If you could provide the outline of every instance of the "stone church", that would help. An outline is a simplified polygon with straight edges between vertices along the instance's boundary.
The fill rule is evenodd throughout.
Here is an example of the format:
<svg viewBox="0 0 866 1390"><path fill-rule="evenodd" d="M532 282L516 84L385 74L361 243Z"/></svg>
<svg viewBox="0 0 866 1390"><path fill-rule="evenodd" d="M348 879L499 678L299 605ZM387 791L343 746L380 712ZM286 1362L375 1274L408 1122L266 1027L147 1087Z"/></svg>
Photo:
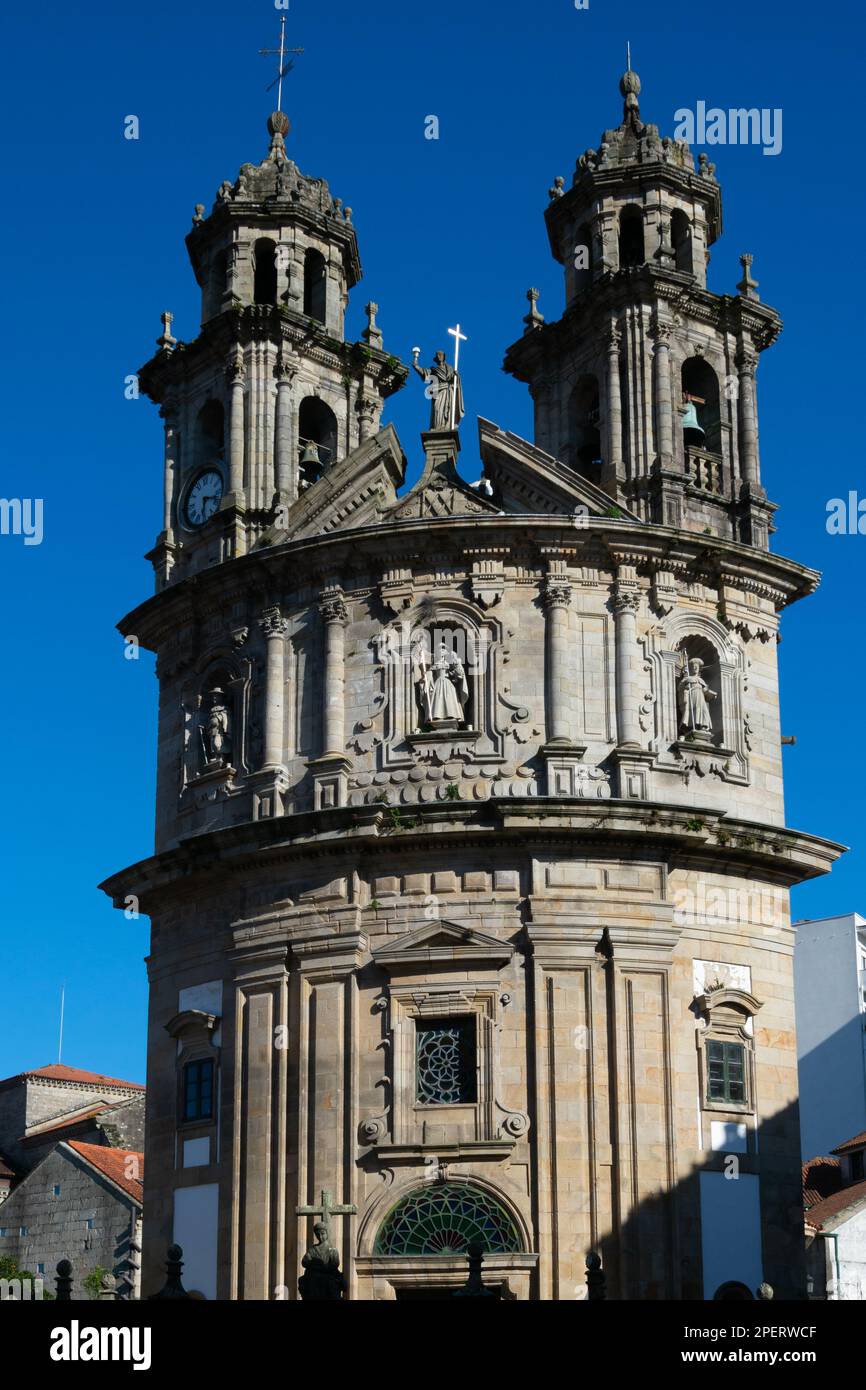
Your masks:
<svg viewBox="0 0 866 1390"><path fill-rule="evenodd" d="M350 1300L442 1299L465 1282L471 1243L484 1246L483 1279L509 1300L581 1300L588 1253L599 1253L612 1299L749 1298L764 1280L784 1299L804 1292L789 886L828 870L841 847L785 827L777 657L780 610L815 590L818 574L769 551L775 509L761 481L755 366L782 329L742 257L743 279L730 294L710 292L705 270L723 221L715 166L642 119L636 72L622 77L623 118L550 189L545 218L552 255L564 268L564 313L546 322L536 293L503 366L533 394L534 441L478 418L483 478L470 484L457 469L464 401L451 345L426 367L386 351L373 302L360 341L347 341L343 319L362 272L353 213L288 156L286 115L269 117L269 152L196 209L186 245L201 295L201 331L192 342L173 337L170 316L139 382L164 419L163 526L151 552L156 592L119 625L157 658L159 693L156 853L103 885L119 907L137 906L151 921L143 1294L159 1288L167 1243L184 1246L186 1284L215 1299L296 1299L303 1269ZM424 383L423 473L408 491L404 448L382 411L414 367Z"/></svg>

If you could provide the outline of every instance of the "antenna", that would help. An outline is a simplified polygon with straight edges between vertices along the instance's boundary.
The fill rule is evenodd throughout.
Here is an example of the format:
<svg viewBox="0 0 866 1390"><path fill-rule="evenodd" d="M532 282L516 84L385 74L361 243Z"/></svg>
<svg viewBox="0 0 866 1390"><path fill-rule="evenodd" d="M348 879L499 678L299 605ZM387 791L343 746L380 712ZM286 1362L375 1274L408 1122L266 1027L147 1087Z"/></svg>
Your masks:
<svg viewBox="0 0 866 1390"><path fill-rule="evenodd" d="M58 1064L60 1064L62 1055L63 1027L64 1019L65 989L65 983L61 988L60 1019L58 1053Z"/></svg>

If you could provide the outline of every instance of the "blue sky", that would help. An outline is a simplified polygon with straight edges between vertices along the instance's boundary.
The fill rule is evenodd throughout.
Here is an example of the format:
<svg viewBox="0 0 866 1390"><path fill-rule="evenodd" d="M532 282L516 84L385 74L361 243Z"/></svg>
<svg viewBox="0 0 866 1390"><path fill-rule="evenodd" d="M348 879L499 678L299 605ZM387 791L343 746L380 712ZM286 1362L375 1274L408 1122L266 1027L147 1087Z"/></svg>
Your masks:
<svg viewBox="0 0 866 1390"><path fill-rule="evenodd" d="M863 116L858 61L864 22L855 6L733 2L708 9L593 0L582 12L569 0L440 0L434 5L290 0L288 42L306 49L286 85L291 157L353 207L366 277L352 297L347 329L357 337L368 297L378 301L386 348L410 360L413 343L432 353L458 319L465 328L463 473L478 477L475 413L531 436L529 393L500 372L504 348L521 333L527 287L536 284L548 319L562 312L561 270L550 257L542 218L553 176L570 178L576 157L619 121L626 38L642 80L641 115L672 135L675 110L698 103L783 109L783 151L771 158L755 147L710 148L724 195L725 234L713 249L710 288L730 293L740 277L739 253L751 250L762 297L781 311L786 330L758 371L763 481L780 508L774 549L824 571L822 590L786 615L781 653L784 731L798 738L786 755L788 823L855 846L831 877L796 890L795 917L866 909L857 803L862 793L862 579L866 537L826 535L827 499L866 489L861 442L864 184L856 140ZM161 422L149 402L124 400L123 379L150 356L167 307L179 338L196 336L199 298L183 245L196 201L210 206L220 182L266 154L270 67L257 49L275 44L280 12L269 3L151 4L19 7L6 17L0 134L4 154L2 496L44 498L43 544L0 536L4 650L3 961L0 977L0 1077L56 1059L59 988L66 982L65 1062L144 1080L147 922L127 922L95 888L104 876L148 854L152 843L156 694L152 658L125 662L114 624L152 589L144 556L160 528ZM416 473L427 406L417 379L389 409ZM424 140L426 115L440 117L440 141ZM140 140L123 139L124 117L139 117Z"/></svg>

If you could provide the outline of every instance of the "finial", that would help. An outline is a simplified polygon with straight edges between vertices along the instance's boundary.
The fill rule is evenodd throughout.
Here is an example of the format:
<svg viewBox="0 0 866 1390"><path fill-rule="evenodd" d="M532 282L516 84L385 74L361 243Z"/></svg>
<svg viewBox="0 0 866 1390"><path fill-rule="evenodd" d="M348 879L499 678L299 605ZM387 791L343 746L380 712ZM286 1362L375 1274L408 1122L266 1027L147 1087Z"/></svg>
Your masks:
<svg viewBox="0 0 866 1390"><path fill-rule="evenodd" d="M564 196L564 185L565 181L563 176L556 176L553 185L548 191L550 200L553 201Z"/></svg>
<svg viewBox="0 0 866 1390"><path fill-rule="evenodd" d="M205 205L199 203L195 205L193 219L193 224L197 225L202 223L204 219Z"/></svg>
<svg viewBox="0 0 866 1390"><path fill-rule="evenodd" d="M738 283L737 288L742 297L756 301L761 297L757 294L758 282L751 277L751 266L753 262L753 255L744 252L739 258L744 271L742 280Z"/></svg>
<svg viewBox="0 0 866 1390"><path fill-rule="evenodd" d="M630 43L627 43L627 69L620 80L620 91L624 99L624 118L627 122L631 119L638 122L640 114L638 96L641 90L641 83L638 75L631 66Z"/></svg>
<svg viewBox="0 0 866 1390"><path fill-rule="evenodd" d="M382 345L382 333L376 322L376 315L379 310L379 305L371 300L365 307L368 321L367 326L362 332L362 336L369 346L381 349Z"/></svg>
<svg viewBox="0 0 866 1390"><path fill-rule="evenodd" d="M532 287L526 291L526 297L530 305L529 313L525 315L523 321L526 325L525 333L530 332L537 328L541 327L545 321L543 316L538 309L537 305L540 295L540 291L536 288Z"/></svg>
<svg viewBox="0 0 866 1390"><path fill-rule="evenodd" d="M280 110L276 110L268 117L267 126L271 138L270 157L278 161L285 157L285 137L290 131L290 122L287 116Z"/></svg>
<svg viewBox="0 0 866 1390"><path fill-rule="evenodd" d="M175 346L177 341L171 332L171 326L173 319L173 314L168 311L164 311L161 315L161 321L163 325L163 332L157 340L156 340L158 347L170 350Z"/></svg>

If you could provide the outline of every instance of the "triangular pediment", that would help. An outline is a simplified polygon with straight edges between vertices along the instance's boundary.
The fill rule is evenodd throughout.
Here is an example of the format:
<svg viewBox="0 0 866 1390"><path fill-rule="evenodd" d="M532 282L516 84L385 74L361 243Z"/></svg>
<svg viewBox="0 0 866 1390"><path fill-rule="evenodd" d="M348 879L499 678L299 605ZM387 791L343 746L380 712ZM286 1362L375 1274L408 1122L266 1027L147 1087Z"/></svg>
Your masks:
<svg viewBox="0 0 866 1390"><path fill-rule="evenodd" d="M376 949L372 954L375 962L393 971L402 967L415 969L420 963L474 963L495 966L507 963L515 952L512 943L454 922L440 920L425 923Z"/></svg>
<svg viewBox="0 0 866 1390"><path fill-rule="evenodd" d="M290 506L287 516L271 527L260 544L271 545L294 539L375 524L396 499L397 491L405 476L406 462L396 431L389 425L330 468Z"/></svg>
<svg viewBox="0 0 866 1390"><path fill-rule="evenodd" d="M390 508L384 520L393 521L415 518L436 518L465 515L497 515L500 508L462 479L457 471L456 461L460 446L457 430L451 431L431 431L421 435L425 453L425 466L421 476L414 486Z"/></svg>
<svg viewBox="0 0 866 1390"><path fill-rule="evenodd" d="M479 416L479 445L487 479L492 483L495 496L505 512L572 516L579 507L584 515L608 518L614 516L632 522L639 522L637 515L615 502L607 492L543 450Z"/></svg>

